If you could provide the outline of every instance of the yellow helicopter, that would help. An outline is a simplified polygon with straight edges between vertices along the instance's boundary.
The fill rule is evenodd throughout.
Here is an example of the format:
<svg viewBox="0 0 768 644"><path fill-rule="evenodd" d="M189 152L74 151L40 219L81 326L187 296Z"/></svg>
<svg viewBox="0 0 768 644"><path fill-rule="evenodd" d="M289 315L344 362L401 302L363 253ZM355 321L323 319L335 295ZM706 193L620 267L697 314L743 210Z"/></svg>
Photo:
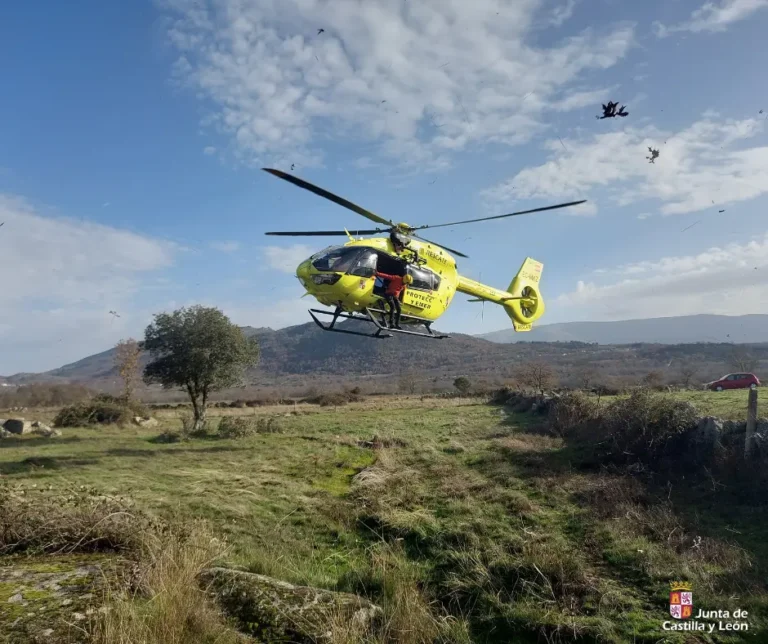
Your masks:
<svg viewBox="0 0 768 644"><path fill-rule="evenodd" d="M291 174L271 168L262 168L267 172L359 214L384 227L368 230L266 232L268 236L347 236L349 241L342 245L330 246L306 259L297 267L296 276L307 292L322 304L335 310L309 309L310 316L322 330L378 338L392 337L392 332L441 339L449 336L434 332L431 326L447 309L457 291L473 296L472 302L489 301L503 306L512 321L515 330L521 332L532 330L532 323L544 315L545 307L539 288L543 264L527 257L505 292L459 275L456 261L450 253L467 258L463 253L422 238L416 231L496 219L578 205L587 201L583 200L507 214L444 224L416 226L392 222ZM408 286L400 296L402 313L399 322L407 328L394 328L387 324L382 279L377 277L376 273L403 276ZM375 331L364 333L346 325L337 327L338 318L356 320L373 325ZM356 238L354 237L388 232L388 237ZM318 315L332 316L330 323L322 324ZM423 326L427 332L411 330Z"/></svg>

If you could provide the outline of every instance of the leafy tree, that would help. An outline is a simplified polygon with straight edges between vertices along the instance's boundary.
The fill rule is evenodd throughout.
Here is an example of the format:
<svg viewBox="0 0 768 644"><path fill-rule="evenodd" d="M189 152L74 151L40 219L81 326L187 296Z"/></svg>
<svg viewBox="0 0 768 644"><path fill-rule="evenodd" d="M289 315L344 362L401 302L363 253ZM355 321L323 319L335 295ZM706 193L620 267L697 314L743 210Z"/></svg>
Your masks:
<svg viewBox="0 0 768 644"><path fill-rule="evenodd" d="M192 431L200 431L204 428L207 402L210 392L238 385L242 380L245 370L258 362L259 348L255 338L247 338L239 327L235 325L218 309L199 306L182 308L171 313L155 314L153 322L145 330L144 349L150 352L151 360L144 370L144 380L148 383L161 383L165 389L177 387L187 392L192 403L194 419Z"/></svg>
<svg viewBox="0 0 768 644"><path fill-rule="evenodd" d="M472 385L470 381L467 377L463 376L459 376L454 380L453 385L457 390L461 394L467 394L470 390Z"/></svg>
<svg viewBox="0 0 768 644"><path fill-rule="evenodd" d="M517 379L522 385L532 388L543 396L545 391L553 387L557 384L557 375L554 369L547 363L540 360L534 360L523 364L520 369L518 374Z"/></svg>
<svg viewBox="0 0 768 644"><path fill-rule="evenodd" d="M128 340L120 340L116 346L115 361L120 376L123 382L123 395L126 400L131 400L137 385L140 380L139 362L141 354L141 349L139 343L130 337Z"/></svg>

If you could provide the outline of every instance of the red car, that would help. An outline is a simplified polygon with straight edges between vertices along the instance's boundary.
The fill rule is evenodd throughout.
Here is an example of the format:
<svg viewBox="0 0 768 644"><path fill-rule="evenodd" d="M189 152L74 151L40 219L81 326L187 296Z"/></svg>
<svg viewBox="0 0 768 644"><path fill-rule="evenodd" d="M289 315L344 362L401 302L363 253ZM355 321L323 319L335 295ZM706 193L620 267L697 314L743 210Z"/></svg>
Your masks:
<svg viewBox="0 0 768 644"><path fill-rule="evenodd" d="M706 384L704 388L715 391L720 391L728 389L756 388L760 386L760 382L754 374L748 373L733 373L722 377L720 379Z"/></svg>

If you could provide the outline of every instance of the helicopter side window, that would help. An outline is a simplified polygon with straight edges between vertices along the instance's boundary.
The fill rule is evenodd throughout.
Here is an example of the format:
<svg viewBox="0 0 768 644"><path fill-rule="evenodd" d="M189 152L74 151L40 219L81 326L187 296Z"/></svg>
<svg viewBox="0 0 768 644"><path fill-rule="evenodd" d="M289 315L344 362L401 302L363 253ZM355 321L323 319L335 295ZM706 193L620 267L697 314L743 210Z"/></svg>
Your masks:
<svg viewBox="0 0 768 644"><path fill-rule="evenodd" d="M413 278L413 281L409 288L421 290L436 290L439 288L440 278L430 271L408 266L407 271L409 275Z"/></svg>
<svg viewBox="0 0 768 644"><path fill-rule="evenodd" d="M358 276L368 278L374 275L377 265L378 256L375 250L364 249L357 258L356 262L349 272L350 275Z"/></svg>
<svg viewBox="0 0 768 644"><path fill-rule="evenodd" d="M329 248L329 250L318 255L312 262L312 266L320 271L330 271L342 273L346 273L355 263L357 258L361 251L359 247L342 247Z"/></svg>

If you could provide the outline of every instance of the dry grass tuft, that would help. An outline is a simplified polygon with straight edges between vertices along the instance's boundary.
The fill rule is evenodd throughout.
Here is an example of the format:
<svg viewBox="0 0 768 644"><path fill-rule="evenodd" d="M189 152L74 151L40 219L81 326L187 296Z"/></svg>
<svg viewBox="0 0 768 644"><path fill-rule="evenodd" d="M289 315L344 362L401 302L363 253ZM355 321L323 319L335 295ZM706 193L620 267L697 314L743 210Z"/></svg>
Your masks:
<svg viewBox="0 0 768 644"><path fill-rule="evenodd" d="M225 644L245 641L242 635L225 625L224 619L199 586L198 574L223 554L223 547L201 523L192 527L186 536L171 532L147 538L143 544L143 553L135 574L134 592L128 594L116 588L107 598L107 611L91 624L91 640L96 644L194 644L202 642Z"/></svg>

